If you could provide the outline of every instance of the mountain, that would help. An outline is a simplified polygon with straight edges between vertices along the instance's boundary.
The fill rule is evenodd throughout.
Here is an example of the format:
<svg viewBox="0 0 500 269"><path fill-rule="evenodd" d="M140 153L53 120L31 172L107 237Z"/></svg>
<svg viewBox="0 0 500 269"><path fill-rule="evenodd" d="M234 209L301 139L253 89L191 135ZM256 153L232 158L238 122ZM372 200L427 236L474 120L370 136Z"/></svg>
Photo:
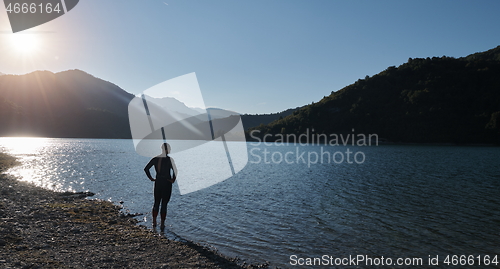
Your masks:
<svg viewBox="0 0 500 269"><path fill-rule="evenodd" d="M396 142L437 143L500 143L500 46L485 52L477 53L461 58L440 57L410 59L398 67L392 66L372 77L367 76L346 87L327 96L318 102L301 108L286 117L274 121L264 126L255 127L248 131L256 131L253 136L261 138L268 133L277 139L276 134L301 134L314 129L314 134L347 134L351 133L362 134L376 134L381 138Z"/></svg>
<svg viewBox="0 0 500 269"><path fill-rule="evenodd" d="M134 96L111 83L92 76L80 70L70 70L54 74L48 71L37 71L24 75L6 75L0 76L0 136L33 136L56 137L105 138L131 138L128 120L128 103Z"/></svg>
<svg viewBox="0 0 500 269"><path fill-rule="evenodd" d="M256 127L260 125L265 125L282 118L287 116L291 114L295 111L299 109L299 107L295 108L291 108L281 112L268 114L247 114L241 115L242 122L245 129L245 130L251 128Z"/></svg>
<svg viewBox="0 0 500 269"><path fill-rule="evenodd" d="M500 46L497 46L497 47L490 50L484 52L480 52L472 54L461 59L464 59L468 61L480 61L478 60L487 61L500 61Z"/></svg>
<svg viewBox="0 0 500 269"><path fill-rule="evenodd" d="M128 116L128 104L135 96L128 93L113 83L100 79L80 70L70 70L58 73L54 73L47 71L37 71L23 75L0 75L0 136L28 136L90 138L131 138ZM167 108L172 117L186 119L186 123L196 126L204 126L207 118L205 109L191 108L174 98L155 98L147 97L156 105L161 108ZM280 113L263 115L243 115L244 126L255 126L268 123L283 116L291 114L295 109L291 109ZM217 109L211 109L211 119L218 120L234 114L222 111L218 114ZM227 119L231 124L233 119Z"/></svg>
<svg viewBox="0 0 500 269"><path fill-rule="evenodd" d="M377 134L379 138L395 142L456 143L500 143L500 66L500 46L488 51L472 54L463 58L439 57L410 59L399 67L392 66L372 77L365 77L348 86L325 97L317 103L273 114L261 115L241 115L244 127L249 131L258 130L257 136L284 134L300 134L313 130L317 134ZM98 78L79 70L71 70L58 73L38 71L23 75L0 75L0 136L28 136L98 138L131 138L128 117L128 104L135 97L112 83ZM203 111L187 107L173 98L165 98L159 103L181 114L191 116ZM202 120L192 116L192 125L203 125ZM214 110L212 114L214 121L218 119Z"/></svg>
<svg viewBox="0 0 500 269"><path fill-rule="evenodd" d="M184 103L172 97L164 97L162 98L152 98L152 101L160 107L166 109L170 111L175 111L181 114L189 116L193 116L198 115L202 113L206 113L205 109L187 107Z"/></svg>

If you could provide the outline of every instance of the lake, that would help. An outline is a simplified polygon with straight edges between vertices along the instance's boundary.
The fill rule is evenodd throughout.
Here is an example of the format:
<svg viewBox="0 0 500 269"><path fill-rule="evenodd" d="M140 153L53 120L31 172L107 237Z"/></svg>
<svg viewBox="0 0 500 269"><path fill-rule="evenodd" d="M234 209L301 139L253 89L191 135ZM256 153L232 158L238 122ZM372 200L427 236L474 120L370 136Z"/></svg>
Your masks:
<svg viewBox="0 0 500 269"><path fill-rule="evenodd" d="M475 265L500 255L500 147L421 146L417 145L342 146L304 145L270 145L247 143L249 163L238 173L222 182L201 190L182 195L175 183L167 219L167 229L179 237L215 247L224 254L239 257L250 262L270 261L271 265L286 268L308 262L342 262L353 256L364 260L359 267L371 259L372 263L405 261L418 257L426 266L438 254L439 267L443 267L448 254L451 263L454 255L471 255ZM145 214L138 217L142 225L151 226L152 184L142 171L149 158L136 155L132 140L93 139L11 138L0 138L0 148L19 158L23 165L7 171L23 180L55 191L92 191L97 198L123 204L125 211ZM179 182L183 176L219 172L216 166L209 172L189 164L193 161L210 157L208 153L186 158L181 153L173 154L179 171ZM453 262L460 262L458 256Z"/></svg>

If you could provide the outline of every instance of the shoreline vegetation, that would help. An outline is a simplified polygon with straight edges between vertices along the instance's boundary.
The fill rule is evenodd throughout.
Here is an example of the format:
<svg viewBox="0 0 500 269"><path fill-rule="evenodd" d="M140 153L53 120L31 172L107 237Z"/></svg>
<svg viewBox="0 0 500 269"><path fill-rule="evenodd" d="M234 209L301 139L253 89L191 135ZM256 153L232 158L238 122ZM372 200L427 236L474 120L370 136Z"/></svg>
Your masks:
<svg viewBox="0 0 500 269"><path fill-rule="evenodd" d="M300 145L349 146L377 146L388 145L405 146L409 145L424 146L455 146L459 147L463 146L482 147L500 147L500 144L496 143L486 143L474 142L466 143L444 142L406 142L392 141L385 138L370 139L366 139L366 137L373 136L378 134L369 134L365 136L365 139L354 140L354 142L350 139L346 138L347 142L341 138L336 140L337 142L333 144L329 141L319 140L321 141L308 141L304 140L288 141L282 139L276 140L257 137L254 139L246 132L247 138L245 141L237 141L225 140L231 142L245 142L253 144L286 145ZM129 138L92 138L70 137L53 137L31 136L3 136L2 138L37 138L60 139L86 139L105 140L110 139L129 140L133 140ZM288 136L294 136L299 137L303 134L288 134ZM287 135L282 136L279 134L280 137L286 137ZM0 167L0 172L2 171L2 167ZM339 134L340 138L343 134Z"/></svg>
<svg viewBox="0 0 500 269"><path fill-rule="evenodd" d="M247 264L236 258L226 257L206 247L189 241L181 242L168 239L143 226L137 225L137 220L131 215L120 212L120 207L110 202L85 198L94 194L87 192L74 193L70 192L59 193L38 187L3 174L9 168L18 164L15 158L0 151L0 268L7 268L266 268L267 264Z"/></svg>
<svg viewBox="0 0 500 269"><path fill-rule="evenodd" d="M500 94L498 90L500 83L497 75L500 71L500 45L490 50L460 58L446 57L409 58L407 62L397 66L392 66L372 76L366 76L347 86L324 97L320 100L299 108L289 115L278 119L272 122L247 129L247 135L254 131L260 131L254 135L262 139L266 136L286 135L293 134L298 135L306 133L308 129L314 129L316 134L351 134L354 129L357 134L376 134L381 138L398 143L451 143L460 145L469 144L491 144L500 145L500 112L499 108Z"/></svg>

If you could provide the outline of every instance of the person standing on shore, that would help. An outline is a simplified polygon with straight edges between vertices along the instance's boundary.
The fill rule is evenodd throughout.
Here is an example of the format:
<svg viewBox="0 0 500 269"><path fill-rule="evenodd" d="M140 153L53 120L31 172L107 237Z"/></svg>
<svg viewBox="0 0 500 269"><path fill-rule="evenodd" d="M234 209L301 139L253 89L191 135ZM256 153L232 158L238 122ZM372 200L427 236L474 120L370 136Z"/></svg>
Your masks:
<svg viewBox="0 0 500 269"><path fill-rule="evenodd" d="M174 159L168 156L170 152L170 145L167 143L163 143L161 147L163 153L151 159L144 169L147 176L150 180L155 182L154 191L154 203L152 211L153 222L153 226L156 227L157 223L156 221L159 210L160 211L161 221L161 228L164 229L167 210L167 205L170 199L172 190L172 184L175 182L177 174L177 169L175 165ZM156 178L151 177L150 168L155 166ZM161 212L160 209L160 204L161 206Z"/></svg>

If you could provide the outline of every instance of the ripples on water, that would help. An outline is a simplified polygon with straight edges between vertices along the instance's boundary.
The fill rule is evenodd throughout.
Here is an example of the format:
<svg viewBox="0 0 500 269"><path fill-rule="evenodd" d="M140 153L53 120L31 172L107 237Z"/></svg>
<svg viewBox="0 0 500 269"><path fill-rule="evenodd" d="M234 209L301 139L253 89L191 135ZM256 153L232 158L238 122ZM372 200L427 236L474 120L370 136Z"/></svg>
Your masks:
<svg viewBox="0 0 500 269"><path fill-rule="evenodd" d="M271 261L274 266L287 267L291 254L306 257L319 257L324 254L339 257L361 254L376 257L423 257L452 254L500 255L500 183L499 148L476 147L400 146L381 146L377 147L351 147L352 151L362 150L366 156L364 164L315 164L310 167L303 163L285 164L248 164L240 173L221 183L200 191L181 196L176 187L169 208L167 224L170 230L185 238L215 246L224 253L260 262ZM149 213L152 201L152 186L143 173L143 168L149 159L135 154L132 142L128 140L52 139L29 139L1 138L0 147L20 158L23 166L12 169L11 173L40 186L60 191L93 191L97 198L123 202L127 210L146 214L144 219L149 226ZM191 167L188 160L176 159L180 181L184 170L196 173L196 167ZM273 152L296 151L294 146L262 146ZM300 146L302 151L320 152L320 146ZM345 147L325 147L331 151L345 151ZM207 156L192 156L192 158L207 158ZM250 156L249 161L257 161Z"/></svg>

